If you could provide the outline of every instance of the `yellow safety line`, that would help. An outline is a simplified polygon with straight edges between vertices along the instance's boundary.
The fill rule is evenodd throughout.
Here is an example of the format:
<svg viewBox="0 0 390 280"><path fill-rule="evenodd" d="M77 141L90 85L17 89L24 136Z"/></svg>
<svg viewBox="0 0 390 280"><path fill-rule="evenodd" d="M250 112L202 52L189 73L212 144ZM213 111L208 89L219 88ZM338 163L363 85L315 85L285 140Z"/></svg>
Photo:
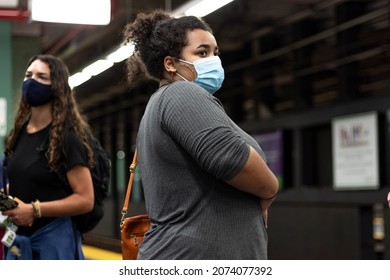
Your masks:
<svg viewBox="0 0 390 280"><path fill-rule="evenodd" d="M87 245L82 245L82 248L86 259L91 260L122 260L122 256L121 253L114 252Z"/></svg>

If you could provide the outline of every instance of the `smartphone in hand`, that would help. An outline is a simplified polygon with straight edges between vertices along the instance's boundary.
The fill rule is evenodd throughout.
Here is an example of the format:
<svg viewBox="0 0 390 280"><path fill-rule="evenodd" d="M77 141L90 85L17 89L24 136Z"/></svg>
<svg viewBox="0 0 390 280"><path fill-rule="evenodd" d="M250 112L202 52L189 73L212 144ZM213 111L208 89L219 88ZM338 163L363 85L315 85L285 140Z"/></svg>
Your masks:
<svg viewBox="0 0 390 280"><path fill-rule="evenodd" d="M0 210L1 212L14 208L18 206L18 202L14 200L11 196L6 195L4 192L0 192Z"/></svg>

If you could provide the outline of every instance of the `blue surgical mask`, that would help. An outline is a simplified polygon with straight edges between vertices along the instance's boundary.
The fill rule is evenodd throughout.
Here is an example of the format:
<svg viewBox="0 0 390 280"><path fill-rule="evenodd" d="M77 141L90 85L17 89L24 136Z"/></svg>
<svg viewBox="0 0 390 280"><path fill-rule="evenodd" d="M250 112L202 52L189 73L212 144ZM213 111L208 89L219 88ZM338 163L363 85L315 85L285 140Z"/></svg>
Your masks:
<svg viewBox="0 0 390 280"><path fill-rule="evenodd" d="M193 65L197 74L197 78L193 81L206 90L211 94L213 94L220 89L224 80L224 70L221 63L219 56L213 56L193 61L195 62L190 62L180 59L178 60L192 65ZM187 80L183 76L176 72L176 74L182 78L182 79Z"/></svg>
<svg viewBox="0 0 390 280"><path fill-rule="evenodd" d="M22 89L22 91L24 99L30 106L34 107L43 105L51 101L53 96L53 90L51 85L42 84L35 80L31 78L29 78L23 82Z"/></svg>

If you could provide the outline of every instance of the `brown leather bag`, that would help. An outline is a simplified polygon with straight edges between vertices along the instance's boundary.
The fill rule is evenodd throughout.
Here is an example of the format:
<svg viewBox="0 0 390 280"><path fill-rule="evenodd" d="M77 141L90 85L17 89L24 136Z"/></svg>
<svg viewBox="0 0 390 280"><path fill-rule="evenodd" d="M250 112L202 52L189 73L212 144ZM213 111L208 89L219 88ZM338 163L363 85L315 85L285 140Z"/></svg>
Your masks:
<svg viewBox="0 0 390 280"><path fill-rule="evenodd" d="M145 232L150 229L150 221L148 215L144 214L130 217L126 217L131 191L135 169L137 165L137 151L135 150L133 161L129 168L130 172L130 176L129 180L125 199L122 211L122 215L120 227L121 231L121 236L122 256L123 260L136 260L138 253L138 247L143 240Z"/></svg>

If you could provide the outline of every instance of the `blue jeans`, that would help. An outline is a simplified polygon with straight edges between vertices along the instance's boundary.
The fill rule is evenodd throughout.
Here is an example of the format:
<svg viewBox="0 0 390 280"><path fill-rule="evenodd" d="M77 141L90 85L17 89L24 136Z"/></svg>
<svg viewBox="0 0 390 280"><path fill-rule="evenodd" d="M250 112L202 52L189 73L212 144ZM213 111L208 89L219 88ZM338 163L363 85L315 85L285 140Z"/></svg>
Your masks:
<svg viewBox="0 0 390 280"><path fill-rule="evenodd" d="M71 218L67 217L65 218L59 218L42 228L33 233L31 236L16 234L16 238L10 249L4 246L4 260L72 260L76 259L76 246L78 251L78 259L84 259L81 242L81 236L79 232L74 230Z"/></svg>

